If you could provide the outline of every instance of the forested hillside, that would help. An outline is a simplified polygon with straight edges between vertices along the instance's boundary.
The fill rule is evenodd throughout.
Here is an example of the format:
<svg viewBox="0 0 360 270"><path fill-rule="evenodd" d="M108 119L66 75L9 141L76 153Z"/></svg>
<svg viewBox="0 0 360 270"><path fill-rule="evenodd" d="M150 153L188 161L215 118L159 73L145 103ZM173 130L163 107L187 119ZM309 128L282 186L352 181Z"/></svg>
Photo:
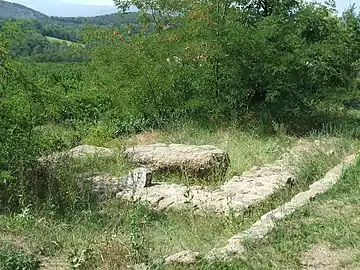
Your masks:
<svg viewBox="0 0 360 270"><path fill-rule="evenodd" d="M320 178L343 154L355 149L360 138L360 120L358 112L344 107L347 102L360 99L360 16L355 7L350 7L341 16L337 15L333 1L325 4L293 0L286 1L244 0L234 4L226 0L192 1L147 1L115 0L119 10L135 5L140 12L124 15L117 14L88 18L50 18L31 10L0 1L0 16L6 16L0 23L0 210L0 269L39 269L39 259L45 264L50 261L65 260L66 265L74 269L124 269L129 266L145 264L152 269L168 269L157 258L193 246L209 251L208 243L226 242L225 238L264 214L280 201L275 195L257 206L262 209L257 212L249 207L238 217L230 215L218 220L212 216L194 217L195 207L179 213L149 210L148 206L133 202L106 200L96 195L88 182L101 172L111 181L110 172L120 177L131 169L121 153L114 159L78 161L58 154L82 144L112 147L122 151L128 145L164 142L168 143L219 144L231 152L232 167L227 177L231 178L255 166L275 162L295 140L303 137L309 139L326 135L341 145L327 150L329 154L316 162L306 159L306 170L297 172L301 177L300 185L286 174L287 186L280 190L288 200L294 186L297 191L308 187L314 177ZM191 199L189 184L205 182L190 178L185 170L182 184L187 204ZM172 182L180 181L178 175L155 175L160 182L167 178ZM258 257L246 268L238 267L222 269L264 269L256 266ZM201 260L195 269L220 269L223 263L206 268ZM33 20L8 20L11 16ZM216 181L207 185L220 186ZM271 174L280 171L277 166ZM26 242L28 246L19 249Z"/></svg>
<svg viewBox="0 0 360 270"><path fill-rule="evenodd" d="M137 24L138 13L135 12L125 13L124 14L118 13L111 14L92 17L50 17L37 11L22 5L1 0L0 1L0 18L5 19L31 19L35 20L49 24L65 26L72 27L79 27L80 25L87 24L102 26L118 26L128 24Z"/></svg>
<svg viewBox="0 0 360 270"><path fill-rule="evenodd" d="M92 17L49 17L41 13L21 5L4 1L0 1L0 27L6 23L9 19L14 20L24 19L29 20L18 24L21 33L16 44L9 48L11 55L22 57L29 57L37 61L46 62L73 62L82 61L88 58L80 47L68 46L72 43L66 42L68 41L80 44L84 44L84 27L113 27L115 31L119 31L127 25L131 25L136 28L140 27L137 20L140 14L136 13L120 14L121 13Z"/></svg>
<svg viewBox="0 0 360 270"><path fill-rule="evenodd" d="M49 36L70 41L78 41L82 38L80 33L85 25L92 25L106 27L120 27L128 24L133 25L138 25L138 13L129 13L123 14L117 13L106 15L91 17L50 17L46 15L22 5L8 2L0 0L0 23L9 19L30 19L36 21L36 29L40 31L45 36Z"/></svg>
<svg viewBox="0 0 360 270"><path fill-rule="evenodd" d="M19 4L9 2L1 0L0 1L0 18L4 18L25 19L35 19L42 20L47 18L47 16L46 15L34 10Z"/></svg>
<svg viewBox="0 0 360 270"><path fill-rule="evenodd" d="M139 14L135 12L131 12L133 13L125 13L127 14L117 13L92 17L50 17L55 21L60 22L68 24L77 24L75 25L88 24L102 26L119 26L129 24L136 24L138 23L137 19L138 19Z"/></svg>

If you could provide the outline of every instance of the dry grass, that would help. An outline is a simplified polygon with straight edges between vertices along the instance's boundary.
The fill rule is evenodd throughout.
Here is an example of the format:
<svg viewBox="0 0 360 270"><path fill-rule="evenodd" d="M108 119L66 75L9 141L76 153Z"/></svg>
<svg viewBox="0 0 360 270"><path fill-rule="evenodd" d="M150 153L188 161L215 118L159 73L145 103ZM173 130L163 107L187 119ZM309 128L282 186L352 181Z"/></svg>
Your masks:
<svg viewBox="0 0 360 270"><path fill-rule="evenodd" d="M296 192L307 187L310 182L316 180L345 154L352 151L359 144L353 140L341 139L337 143L333 154L330 158L320 155L308 159L300 168L299 174L303 181L293 189L285 189L238 217L195 216L190 213L156 212L136 203L132 204L114 200L107 201L97 207L59 217L30 208L25 215L0 215L0 225L3 242L8 243L12 241L9 235L20 236L19 246L28 248L29 252L39 255L46 265L66 264L70 265L71 259L84 260L83 269L124 269L129 265L145 261L154 269L165 269L157 259L185 249L193 249L204 253L217 246L222 246L228 238L246 228L255 221L264 213L287 200ZM176 130L158 132L150 131L101 143L102 146L123 148L127 146L162 142L167 143L213 144L229 152L232 164L227 176L237 175L253 166L274 162L296 139L288 135L264 136L232 128L213 130L185 126ZM349 212L346 208L342 208L346 218L339 219L331 215L327 221L323 221L325 217L317 213L327 214L326 209L305 208L284 223L259 246L249 248L246 261L238 261L231 264L223 264L209 265L202 262L192 267L196 269L296 269L300 267L299 261L300 253L308 250L322 232L330 236L332 230L329 225L341 220L339 228L334 229L339 235L354 224L355 216L348 220ZM113 160L99 161L89 161L74 168L74 172L81 173L87 170L113 173L120 176L129 168L120 155ZM346 205L356 205L359 201L353 202L354 197L349 198L350 202L343 196L343 200ZM320 237L321 240L333 243L334 237ZM355 189L357 181L353 181L348 188Z"/></svg>

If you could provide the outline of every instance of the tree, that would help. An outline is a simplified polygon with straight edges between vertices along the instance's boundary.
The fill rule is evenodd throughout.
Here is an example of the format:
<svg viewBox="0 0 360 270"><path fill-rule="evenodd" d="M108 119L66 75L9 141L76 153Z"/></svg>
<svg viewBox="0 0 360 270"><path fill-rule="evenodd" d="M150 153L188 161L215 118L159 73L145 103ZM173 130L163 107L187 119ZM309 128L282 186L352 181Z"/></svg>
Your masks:
<svg viewBox="0 0 360 270"><path fill-rule="evenodd" d="M299 8L300 2L297 0L241 0L236 2L237 6L241 9L251 14L256 14L254 15L265 17L278 14L287 14L295 12Z"/></svg>
<svg viewBox="0 0 360 270"><path fill-rule="evenodd" d="M133 71L128 89L133 89L134 81L142 95L137 110L145 111L140 104L147 104L145 110L153 107L157 117L166 118L170 115L184 115L199 119L203 117L211 119L241 118L246 111L261 112L270 120L295 122L296 119L306 119L326 108L335 101L339 103L347 96L352 95L356 73L354 65L358 56L357 52L358 42L353 38L354 32L334 14L332 5L313 4L290 0L278 0L240 1L236 3L223 0L193 1L140 1L122 0L115 3L125 9L130 5L135 5L144 13L149 12L158 26L155 33L127 36L124 46L116 45L110 51L122 50L125 55L138 55L142 61L131 60L128 64L125 59L113 64L118 66L117 70L128 70L139 69L140 73ZM109 59L112 52L107 52L101 57ZM147 117L154 115L151 111L141 114ZM154 89L155 84L157 89L153 93L148 89ZM127 81L125 73L121 81ZM161 84L156 76L162 76ZM161 70L158 65L168 67ZM169 59L170 65L163 60ZM113 70L114 78L117 72Z"/></svg>

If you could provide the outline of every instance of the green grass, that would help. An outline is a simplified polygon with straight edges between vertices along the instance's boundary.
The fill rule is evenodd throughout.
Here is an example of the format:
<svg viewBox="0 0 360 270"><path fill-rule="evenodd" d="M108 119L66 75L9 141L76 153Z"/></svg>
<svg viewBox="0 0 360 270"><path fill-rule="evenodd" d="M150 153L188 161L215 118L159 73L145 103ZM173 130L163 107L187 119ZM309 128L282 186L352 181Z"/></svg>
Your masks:
<svg viewBox="0 0 360 270"><path fill-rule="evenodd" d="M66 40L53 37L49 36L46 36L46 39L50 42L58 42L62 43L65 42L68 46L75 45L81 45L78 43Z"/></svg>
<svg viewBox="0 0 360 270"><path fill-rule="evenodd" d="M252 246L248 246L247 251L243 258L232 262L211 264L200 263L192 268L195 269L302 269L304 263L306 251L312 250L315 253L318 246L327 246L329 250L329 257L325 257L319 253L319 259L324 259L323 264L330 260L331 269L360 269L360 248L358 244L360 241L360 221L359 217L360 205L360 158L355 165L351 168L346 170L338 184L333 187L328 193L318 196L315 201L307 205L279 224L277 228L264 240L260 243ZM342 254L344 253L348 255L341 257L339 262L332 260L331 256L336 257L336 254ZM322 268L318 265L319 269L327 269Z"/></svg>
<svg viewBox="0 0 360 270"><path fill-rule="evenodd" d="M123 176L129 168L120 155L111 159L86 160L83 162L65 161L61 166L54 169L47 178L52 180L55 189L50 201L41 209L31 206L25 207L21 213L0 215L0 246L17 245L13 248L24 250L40 259L49 263L56 262L66 266L79 265L86 269L94 269L101 265L101 269L123 269L127 265L144 262L148 263L154 270L157 266L163 268L158 260L167 255L187 249L197 250L204 254L215 247L224 245L229 237L247 228L266 212L290 199L294 194L307 188L308 184L318 179L330 168L339 162L344 155L358 147L358 141L342 138L336 145L334 154L329 158L316 153L302 161L297 172L299 181L291 188L285 188L270 198L248 210L238 217L195 216L187 212L157 212L137 203L126 203L114 199L103 202L94 202L84 193L76 193L73 183L84 173L100 173L109 172L118 176ZM149 132L108 141L101 140L96 143L96 137L88 136L93 144L123 148L125 146L161 142L203 144L213 144L228 151L233 164L228 175L237 174L255 165L271 162L277 158L284 152L284 148L290 146L295 138L280 134L273 136L263 136L233 128L211 130L185 126L181 129L159 132ZM266 251L263 257L244 262L236 262L235 267L223 265L224 269L251 269L251 265L259 267L268 265L272 258L266 256ZM59 136L71 141L69 133L60 128L57 132ZM205 265L201 262L193 268L211 269L212 265ZM251 253L256 251L255 247L249 249L249 257L254 258L260 254ZM72 144L64 143L66 149ZM53 206L58 204L59 209Z"/></svg>
<svg viewBox="0 0 360 270"><path fill-rule="evenodd" d="M0 246L0 263L1 269L6 270L22 269L23 270L34 270L38 269L40 265L40 261L32 254L27 252L20 248L14 248L14 247L10 245L5 245L7 246Z"/></svg>

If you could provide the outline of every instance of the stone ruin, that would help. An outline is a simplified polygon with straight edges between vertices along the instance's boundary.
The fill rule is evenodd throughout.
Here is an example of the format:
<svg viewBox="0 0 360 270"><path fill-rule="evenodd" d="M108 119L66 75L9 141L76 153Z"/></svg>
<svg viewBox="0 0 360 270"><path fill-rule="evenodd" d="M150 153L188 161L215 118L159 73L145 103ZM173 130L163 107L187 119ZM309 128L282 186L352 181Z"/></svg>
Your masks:
<svg viewBox="0 0 360 270"><path fill-rule="evenodd" d="M124 151L124 157L130 163L139 167L123 178L119 178L109 175L100 175L89 177L94 187L94 192L114 195L118 198L126 200L136 200L146 203L155 209L162 210L180 210L186 208L198 214L209 212L221 215L231 213L236 215L241 214L244 210L268 197L284 187L291 185L296 181L293 170L294 159L317 149L324 152L331 152L330 146L320 141L310 142L301 140L295 146L288 150L277 160L273 163L254 167L238 176L234 176L219 187L215 187L164 183L152 183L152 173L165 173L169 172L186 174L188 176L200 177L207 179L214 175L224 177L230 162L228 154L224 151L213 146L205 145L201 146L174 144L169 145L163 144L155 144L129 148ZM83 158L89 156L107 157L117 154L118 150L91 146L80 146L67 152L71 157Z"/></svg>
<svg viewBox="0 0 360 270"><path fill-rule="evenodd" d="M124 153L125 159L130 163L139 167L130 172L127 176L120 178L109 175L99 175L88 178L92 183L94 192L104 195L112 195L125 200L137 200L148 204L152 207L159 210L180 210L186 208L196 213L214 213L219 215L230 214L238 215L251 206L263 200L283 188L294 183L295 179L294 167L300 158L316 151L329 155L333 153L334 142L324 141L318 141L312 142L301 140L283 154L273 163L254 167L238 176L234 176L219 187L188 186L179 184L159 183L152 183L152 176L154 172L162 173L170 172L184 173L191 176L207 178L212 175L225 176L230 160L226 152L213 146L203 146L154 144L126 149ZM339 178L343 167L343 163L327 173L323 179L311 185L309 190L298 194L290 201L266 214L257 222L247 230L229 239L227 245L213 250L205 256L205 260L223 260L243 253L245 249L243 243L246 239L254 240L263 238L274 226L276 220L280 219L292 213L299 207L305 204L313 197L328 190ZM91 156L108 157L115 155L118 151L114 149L102 148L90 146L80 146L62 154L77 158L82 158ZM188 250L166 257L165 264L179 263L188 264L194 263L199 255L198 252ZM355 159L354 155L346 159L344 164L351 164Z"/></svg>
<svg viewBox="0 0 360 270"><path fill-rule="evenodd" d="M319 141L311 142L301 140L292 148L287 151L277 160L273 163L254 167L238 176L234 176L219 187L190 186L166 183L153 183L149 186L135 189L130 192L126 190L121 191L117 194L117 198L138 200L147 203L152 207L159 210L180 210L186 208L198 214L209 212L221 215L231 213L235 215L241 214L244 210L268 197L284 187L293 185L295 180L293 168L295 160L301 156L317 149L323 152L331 152L327 144ZM209 172L219 167L223 174L228 165L229 159L225 152L212 146L192 146L155 144L125 150L125 158L132 163L150 167L156 170L170 170L175 171L186 167L188 171L196 172L205 168ZM175 160L179 161L176 166Z"/></svg>

